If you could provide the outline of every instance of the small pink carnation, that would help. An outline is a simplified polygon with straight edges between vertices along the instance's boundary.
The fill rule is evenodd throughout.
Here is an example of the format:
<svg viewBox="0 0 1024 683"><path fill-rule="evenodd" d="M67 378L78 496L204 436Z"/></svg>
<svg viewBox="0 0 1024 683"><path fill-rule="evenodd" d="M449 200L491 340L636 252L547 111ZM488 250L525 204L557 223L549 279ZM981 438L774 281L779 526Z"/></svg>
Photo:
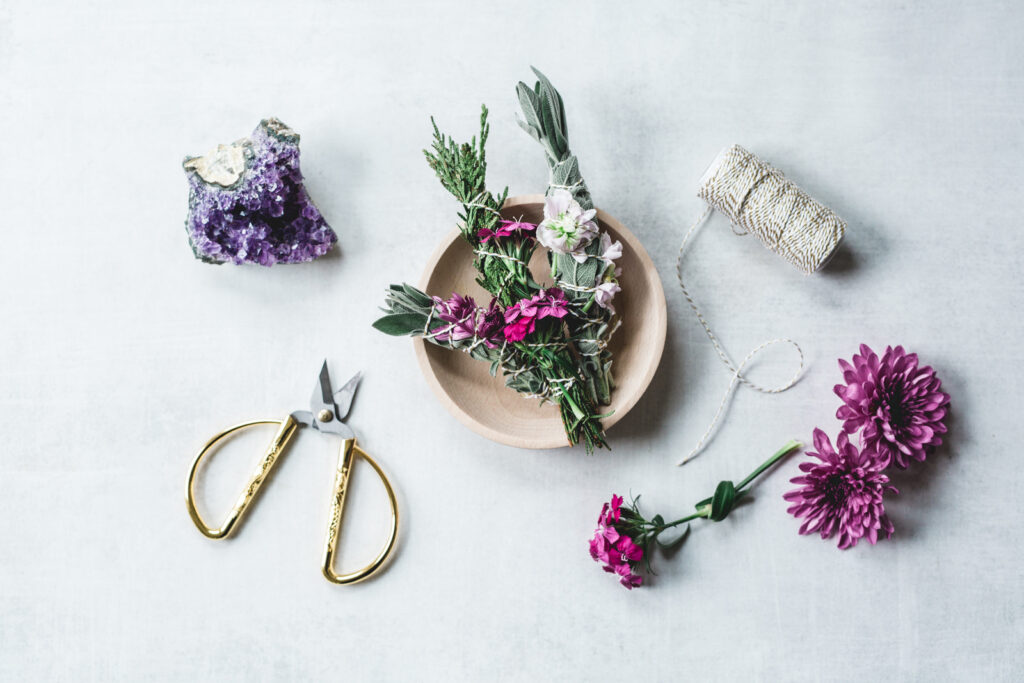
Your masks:
<svg viewBox="0 0 1024 683"><path fill-rule="evenodd" d="M642 585L644 579L636 570L644 555L643 548L631 537L615 525L621 522L621 508L623 500L621 496L613 495L610 503L604 503L598 521L598 526L590 543L590 554L594 560L603 563L603 571L617 575L622 585L629 589Z"/></svg>
<svg viewBox="0 0 1024 683"><path fill-rule="evenodd" d="M514 235L517 233L531 238L533 231L538 227L534 224L522 221L518 221L500 220L499 225L494 231L488 228L482 228L478 231L477 236L483 244L493 238L495 239Z"/></svg>

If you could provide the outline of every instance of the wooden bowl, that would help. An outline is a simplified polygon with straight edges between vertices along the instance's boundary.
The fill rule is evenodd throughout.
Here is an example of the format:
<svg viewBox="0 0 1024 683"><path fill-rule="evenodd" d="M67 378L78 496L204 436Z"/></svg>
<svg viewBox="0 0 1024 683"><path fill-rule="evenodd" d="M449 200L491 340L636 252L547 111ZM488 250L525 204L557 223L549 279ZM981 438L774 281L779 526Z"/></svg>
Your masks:
<svg viewBox="0 0 1024 683"><path fill-rule="evenodd" d="M415 350L419 364L431 388L448 411L473 431L496 442L521 448L548 449L569 445L556 407L527 398L504 386L503 377L490 377L487 363L470 358L468 354L449 350L415 339ZM614 356L613 373L616 383L610 406L600 408L601 412L615 411L602 421L606 431L622 419L637 402L648 386L659 364L665 343L667 313L664 292L657 272L648 254L636 236L612 216L598 209L596 218L601 228L623 243L623 255L617 262L623 270L620 280L622 291L615 297L614 306L624 322L608 345ZM441 243L431 258L420 286L429 294L447 298L453 292L472 295L480 305L490 301L490 295L475 282L474 254L457 227ZM543 194L508 197L502 210L506 217L540 223L543 217ZM530 264L532 273L540 284L551 283L546 249L538 248Z"/></svg>

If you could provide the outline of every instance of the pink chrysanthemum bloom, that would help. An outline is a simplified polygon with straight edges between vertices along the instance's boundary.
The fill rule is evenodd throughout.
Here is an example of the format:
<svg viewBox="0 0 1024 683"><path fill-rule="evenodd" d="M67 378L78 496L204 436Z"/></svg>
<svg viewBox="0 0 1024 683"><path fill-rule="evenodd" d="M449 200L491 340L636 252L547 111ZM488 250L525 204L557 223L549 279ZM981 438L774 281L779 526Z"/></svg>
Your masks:
<svg viewBox="0 0 1024 683"><path fill-rule="evenodd" d="M950 397L941 390L941 383L931 366L919 367L917 354L907 354L901 346L887 347L880 359L868 346L861 344L859 355L854 355L851 363L839 359L845 383L836 385L834 391L845 402L837 411L836 417L843 420L845 432L852 433L863 428L861 442L864 447L876 450L890 464L905 469L911 459L921 461L942 441L941 435L948 431L944 423Z"/></svg>
<svg viewBox="0 0 1024 683"><path fill-rule="evenodd" d="M845 432L839 434L835 449L822 429L814 429L814 445L817 451L807 453L822 462L806 461L799 467L804 474L790 480L801 487L785 494L784 499L793 503L786 511L798 518L806 518L799 530L800 534L819 533L824 540L838 533L838 548L843 549L855 546L860 539L865 538L874 545L881 533L888 539L895 529L885 513L883 495L887 492L899 493L882 472L888 464L884 456L880 456L872 449L859 450L851 443Z"/></svg>
<svg viewBox="0 0 1024 683"><path fill-rule="evenodd" d="M625 529L619 529L616 525L621 522L623 497L613 495L610 503L605 503L599 516L597 529L590 543L590 553L594 560L603 563L604 571L615 574L622 585L629 589L642 585L644 579L637 570L639 563L643 558L643 549L627 534Z"/></svg>

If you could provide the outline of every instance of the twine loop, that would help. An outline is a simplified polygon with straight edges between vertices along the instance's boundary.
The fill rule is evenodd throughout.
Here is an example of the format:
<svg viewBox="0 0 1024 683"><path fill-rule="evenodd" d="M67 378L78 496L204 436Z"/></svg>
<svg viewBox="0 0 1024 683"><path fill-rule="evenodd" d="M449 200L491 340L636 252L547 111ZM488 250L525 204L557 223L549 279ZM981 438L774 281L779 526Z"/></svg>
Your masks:
<svg viewBox="0 0 1024 683"><path fill-rule="evenodd" d="M710 423L694 447L677 465L684 465L702 452L716 428L737 384L741 383L759 392L767 394L775 394L783 392L794 386L801 376L804 366L804 357L802 349L796 342L788 338L777 338L764 342L749 352L738 365L734 364L716 336L685 285L682 272L682 265L686 246L696 231L708 218L715 206L709 203L705 210L684 236L678 252L676 272L680 287L686 300L690 306L722 362L731 373L731 378L713 417ZM797 351L798 361L797 368L790 380L781 385L772 387L762 385L749 379L744 373L749 363L764 349L779 343L788 344ZM740 223L738 227L749 232L757 232ZM739 200L740 206L746 202L746 193ZM746 233L737 232L734 225L733 232L739 235ZM706 194L702 186L702 198Z"/></svg>

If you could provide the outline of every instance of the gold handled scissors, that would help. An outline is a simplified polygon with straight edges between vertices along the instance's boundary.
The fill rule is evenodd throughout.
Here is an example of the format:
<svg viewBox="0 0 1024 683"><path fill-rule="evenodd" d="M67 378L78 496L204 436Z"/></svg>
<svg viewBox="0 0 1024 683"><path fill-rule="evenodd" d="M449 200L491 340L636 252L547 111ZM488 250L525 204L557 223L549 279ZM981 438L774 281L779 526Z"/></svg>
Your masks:
<svg viewBox="0 0 1024 683"><path fill-rule="evenodd" d="M325 359L310 404L310 410L295 411L281 420L257 420L236 425L221 432L209 440L198 453L189 472L186 497L188 512L199 531L209 538L220 539L230 535L258 492L300 425L309 426L320 432L342 436L342 441L335 477L328 528L324 547L322 573L329 581L340 584L350 584L368 578L382 566L395 545L398 527L398 511L396 497L387 477L376 461L358 446L354 431L344 423L361 377L359 372L337 391L333 391ZM271 424L279 425L278 431L222 525L213 529L200 517L195 504L194 484L200 464L218 443L231 435L252 427ZM389 500L391 511L391 528L385 545L370 564L355 572L340 575L334 571L334 561L351 471L356 455L366 461L381 479Z"/></svg>

